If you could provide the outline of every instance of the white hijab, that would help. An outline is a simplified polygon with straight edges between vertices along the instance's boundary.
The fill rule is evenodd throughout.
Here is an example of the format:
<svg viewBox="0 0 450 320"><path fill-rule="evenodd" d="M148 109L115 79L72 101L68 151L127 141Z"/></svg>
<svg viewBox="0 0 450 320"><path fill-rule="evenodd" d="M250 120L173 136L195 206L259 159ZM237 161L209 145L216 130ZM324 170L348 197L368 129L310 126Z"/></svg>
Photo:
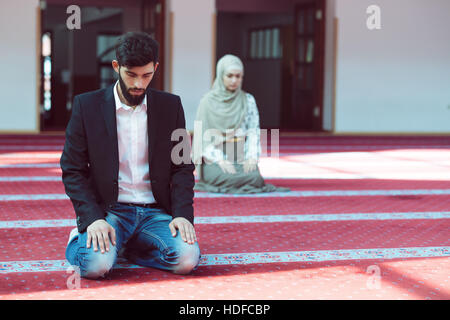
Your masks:
<svg viewBox="0 0 450 320"><path fill-rule="evenodd" d="M242 61L237 57L228 53L218 61L216 71L216 78L211 89L201 100L197 111L196 122L201 121L202 130L194 131L193 154L193 159L195 164L201 163L201 159L207 146L212 143L218 145L234 136L244 120L247 110L247 100L246 93L239 87L233 92L228 91L224 85L223 78L226 73L231 70L244 70ZM216 136L213 142L204 135L205 131L210 129L214 129L220 133L220 137ZM199 137L202 137L202 143L198 143Z"/></svg>

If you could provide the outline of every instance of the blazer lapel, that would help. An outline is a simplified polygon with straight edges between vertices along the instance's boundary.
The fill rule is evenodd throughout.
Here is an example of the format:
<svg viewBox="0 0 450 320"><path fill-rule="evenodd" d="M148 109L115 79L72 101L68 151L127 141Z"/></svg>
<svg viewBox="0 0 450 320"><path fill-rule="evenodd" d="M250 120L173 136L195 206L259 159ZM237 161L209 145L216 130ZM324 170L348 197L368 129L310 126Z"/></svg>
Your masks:
<svg viewBox="0 0 450 320"><path fill-rule="evenodd" d="M158 110L156 94L155 90L149 89L147 92L147 121L148 129L147 127L148 135L148 152L149 166L150 168L152 158L154 153L157 134L158 117L157 114ZM152 172L150 169L150 174Z"/></svg>
<svg viewBox="0 0 450 320"><path fill-rule="evenodd" d="M116 112L116 108L114 96L114 84L106 88L104 99L102 103L101 108L105 122L108 134L107 138L105 142L110 145L110 149L112 152L111 158L113 159L113 169L114 174L118 176L119 165L118 144L117 131Z"/></svg>

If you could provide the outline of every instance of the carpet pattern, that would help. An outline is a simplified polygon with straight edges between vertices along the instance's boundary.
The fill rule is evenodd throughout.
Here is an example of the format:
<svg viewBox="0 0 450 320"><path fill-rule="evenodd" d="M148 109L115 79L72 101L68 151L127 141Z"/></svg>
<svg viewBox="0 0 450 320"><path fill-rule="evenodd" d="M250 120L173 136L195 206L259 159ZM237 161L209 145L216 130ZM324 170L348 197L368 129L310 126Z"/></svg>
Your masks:
<svg viewBox="0 0 450 320"><path fill-rule="evenodd" d="M101 280L80 279L64 257L65 247L70 230L75 226L74 211L62 185L59 160L64 142L64 136L32 135L0 135L0 299L292 299L450 299L450 158L450 137L446 136L351 136L304 136L291 134L281 136L277 157L272 153L270 143L259 164L261 172L267 183L291 188L291 192L253 195L234 195L197 193L194 201L196 230L202 257L198 269L190 275L176 275L168 272L131 265L126 261L120 261L106 278Z"/></svg>

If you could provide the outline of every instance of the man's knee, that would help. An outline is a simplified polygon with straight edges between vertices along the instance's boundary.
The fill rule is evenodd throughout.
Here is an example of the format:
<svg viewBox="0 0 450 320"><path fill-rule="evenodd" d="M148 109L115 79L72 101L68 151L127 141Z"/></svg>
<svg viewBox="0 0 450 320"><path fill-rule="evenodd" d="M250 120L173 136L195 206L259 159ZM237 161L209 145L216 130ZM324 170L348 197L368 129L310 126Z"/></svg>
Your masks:
<svg viewBox="0 0 450 320"><path fill-rule="evenodd" d="M176 254L178 255L177 262L172 271L177 274L188 274L195 270L199 263L200 255L200 251L196 242L196 244L183 246L181 250Z"/></svg>
<svg viewBox="0 0 450 320"><path fill-rule="evenodd" d="M81 269L81 276L84 278L93 279L97 279L105 276L112 268L114 264L116 258L116 254L113 249L111 251L103 253L98 252L91 257Z"/></svg>

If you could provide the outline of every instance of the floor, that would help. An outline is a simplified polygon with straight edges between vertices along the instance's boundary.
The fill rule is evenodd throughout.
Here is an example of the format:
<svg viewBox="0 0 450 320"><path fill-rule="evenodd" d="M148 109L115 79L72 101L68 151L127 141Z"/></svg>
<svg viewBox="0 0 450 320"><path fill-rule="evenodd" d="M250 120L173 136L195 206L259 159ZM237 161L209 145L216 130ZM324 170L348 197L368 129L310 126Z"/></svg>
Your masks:
<svg viewBox="0 0 450 320"><path fill-rule="evenodd" d="M75 226L74 211L64 191L59 163L65 137L56 135L0 135L0 299L323 299L450 299L450 136L328 136L298 135L294 133L280 137L279 148L274 144L264 153L258 166L267 183L290 188L291 192L244 195L197 193L194 201L196 230L202 254L200 265L194 274L183 276L120 262L107 278L102 280L81 280L65 259L64 252L70 230Z"/></svg>

